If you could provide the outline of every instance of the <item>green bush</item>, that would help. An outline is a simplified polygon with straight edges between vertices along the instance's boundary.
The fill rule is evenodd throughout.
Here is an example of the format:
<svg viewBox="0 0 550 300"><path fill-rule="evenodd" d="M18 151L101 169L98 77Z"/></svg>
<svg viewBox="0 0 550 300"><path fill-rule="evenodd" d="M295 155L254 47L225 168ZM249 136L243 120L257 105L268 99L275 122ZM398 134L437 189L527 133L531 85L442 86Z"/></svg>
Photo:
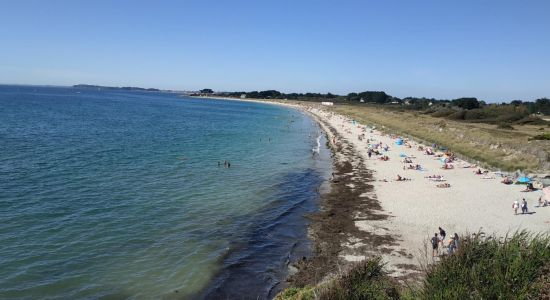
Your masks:
<svg viewBox="0 0 550 300"><path fill-rule="evenodd" d="M277 295L274 299L277 300L311 300L315 299L315 297L314 288L310 286L306 286L302 288L291 287L286 289Z"/></svg>
<svg viewBox="0 0 550 300"><path fill-rule="evenodd" d="M431 266L424 280L423 286L418 297L424 299L538 299L550 286L545 273L550 266L550 239L546 236L537 236L533 237L525 232L519 232L510 237L499 239L495 237L481 237L477 235L467 238L461 242L461 247L456 253L445 258L439 263Z"/></svg>
<svg viewBox="0 0 550 300"><path fill-rule="evenodd" d="M326 287L322 289L318 299L334 300L373 299L400 299L399 293L396 285L390 277L385 274L384 267L380 258L374 258L358 265L354 268L346 275L339 279L334 281Z"/></svg>

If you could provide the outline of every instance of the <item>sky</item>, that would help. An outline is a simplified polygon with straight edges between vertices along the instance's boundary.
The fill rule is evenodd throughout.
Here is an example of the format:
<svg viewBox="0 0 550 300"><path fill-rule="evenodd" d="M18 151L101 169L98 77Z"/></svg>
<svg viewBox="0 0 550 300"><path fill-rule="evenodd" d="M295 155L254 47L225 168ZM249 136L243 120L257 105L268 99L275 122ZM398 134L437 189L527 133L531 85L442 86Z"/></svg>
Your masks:
<svg viewBox="0 0 550 300"><path fill-rule="evenodd" d="M414 96L447 99L470 96L487 101L532 100L550 95L550 1L465 0L461 1L422 0L348 1L299 0L201 1L85 1L81 0L59 1L0 0L0 84L70 85L82 83L115 86L134 86L181 90L211 88L216 91L246 91L274 89L284 92L313 92L342 94L369 90L384 91L396 97Z"/></svg>

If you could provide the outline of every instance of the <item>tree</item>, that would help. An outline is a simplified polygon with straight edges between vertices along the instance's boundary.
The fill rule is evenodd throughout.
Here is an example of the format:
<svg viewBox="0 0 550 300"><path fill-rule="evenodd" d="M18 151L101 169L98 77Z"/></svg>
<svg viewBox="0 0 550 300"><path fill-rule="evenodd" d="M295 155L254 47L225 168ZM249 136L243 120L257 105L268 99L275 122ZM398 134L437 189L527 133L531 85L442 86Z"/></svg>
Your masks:
<svg viewBox="0 0 550 300"><path fill-rule="evenodd" d="M213 90L211 89L202 89L201 88L200 93L205 94L212 94L213 92Z"/></svg>
<svg viewBox="0 0 550 300"><path fill-rule="evenodd" d="M464 98L460 98L453 100L452 99L452 104L465 109L469 110L481 107L479 101L475 98L471 97L471 98L466 97Z"/></svg>

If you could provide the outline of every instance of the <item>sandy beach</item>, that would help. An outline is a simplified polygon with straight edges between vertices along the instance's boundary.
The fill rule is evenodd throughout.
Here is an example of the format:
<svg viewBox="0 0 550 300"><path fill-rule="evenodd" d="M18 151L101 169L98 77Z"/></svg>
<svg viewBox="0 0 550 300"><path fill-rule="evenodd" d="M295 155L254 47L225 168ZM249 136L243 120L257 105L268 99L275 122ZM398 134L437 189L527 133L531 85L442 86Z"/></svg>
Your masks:
<svg viewBox="0 0 550 300"><path fill-rule="evenodd" d="M364 217L364 211L356 211L355 227L378 235L393 237L393 243L379 247L364 247L366 243L356 236L350 238L340 256L343 261L358 261L373 255L380 255L388 263L388 267L396 277L411 275L420 264L431 260L431 246L428 250L429 240L441 226L447 233L447 239L455 232L459 234L482 232L502 236L515 231L524 229L537 233L550 233L550 207L536 207L542 191L528 192L521 192L525 185L506 185L502 183L498 173L490 172L486 175L475 175L476 168L463 168L469 163L459 160L453 162L454 169L443 170L440 158L430 155L418 150L419 144L409 140L410 148L403 145L396 145L397 138L365 127L344 116L333 114L328 110L318 107L309 109L309 111L335 130L339 136L333 137L332 142L348 144L352 147L356 156L361 157L365 167L372 172L372 192L363 196L376 199L381 207L380 213L387 214L388 218L369 219ZM389 147L388 151L379 150L389 157L388 161L378 160L379 156L374 155L369 160L367 138L371 144L380 143ZM529 214L513 215L512 202L525 198L528 204ZM419 164L423 171L404 169L403 154L411 158L413 165ZM436 182L425 177L432 175L441 175L445 181ZM450 183L450 188L437 188L440 183ZM396 181L397 175L410 179L406 181ZM364 138L360 140L360 134L364 134ZM358 163L355 167L361 167Z"/></svg>
<svg viewBox="0 0 550 300"><path fill-rule="evenodd" d="M358 123L347 117L331 112L330 108L315 104L299 104L287 101L270 101L255 99L221 99L278 104L295 108L309 113L321 126L327 135L334 159L334 179L331 183L331 191L324 195L319 213L311 217L310 234L315 243L313 257L295 264L296 274L288 279L296 285L314 284L336 274L342 273L356 262L375 256L382 256L392 276L398 279L418 278L423 264L439 260L433 257L429 240L441 227L448 233L445 242L455 233L461 235L481 232L487 235L493 234L504 236L517 230L527 230L534 233L550 233L550 207L537 207L542 191L522 192L526 185L504 185L500 174L490 171L484 175L475 175L476 169L469 163L458 158L452 163L453 169L442 169L441 157L426 154L417 148L432 146L405 140L411 147L396 144L397 137ZM515 215L512 206L513 201L527 199L529 213ZM368 143L388 145L388 151L379 148L381 155L368 157ZM442 181L435 181L425 177L434 175L442 175ZM410 164L422 166L422 171L407 169ZM413 163L403 163L404 155L411 159ZM410 179L405 181L396 181L397 175ZM447 188L436 187L443 182L451 186ZM390 159L386 161L378 159L384 154ZM440 248L440 254L446 253L445 249Z"/></svg>

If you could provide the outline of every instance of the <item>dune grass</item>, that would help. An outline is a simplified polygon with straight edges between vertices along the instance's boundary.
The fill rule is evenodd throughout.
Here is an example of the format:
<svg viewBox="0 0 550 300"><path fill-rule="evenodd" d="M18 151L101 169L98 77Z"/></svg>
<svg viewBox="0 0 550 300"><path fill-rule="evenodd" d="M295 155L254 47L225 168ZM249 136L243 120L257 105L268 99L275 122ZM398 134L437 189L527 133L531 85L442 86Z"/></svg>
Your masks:
<svg viewBox="0 0 550 300"><path fill-rule="evenodd" d="M383 264L378 257L362 263L343 276L317 287L305 287L310 298L301 298L300 288L292 288L292 293L286 290L277 296L278 300L303 299L461 299L548 299L550 295L550 237L541 235L532 235L526 232L518 232L508 237L500 238L493 236L486 237L481 234L467 236L461 240L460 247L454 254L442 258L438 263L429 265L425 270L424 278L420 283L410 286L399 285L385 273Z"/></svg>
<svg viewBox="0 0 550 300"><path fill-rule="evenodd" d="M498 125L475 123L469 123L438 118L421 113L389 109L374 105L337 105L331 108L334 112L348 116L364 124L375 125L383 130L407 136L419 141L441 145L470 160L475 160L478 164L507 171L521 170L528 172L547 172L550 168L550 142L546 140L533 140L534 137L549 134L540 130L540 126L532 125L514 125L514 130L507 128L498 128Z"/></svg>

